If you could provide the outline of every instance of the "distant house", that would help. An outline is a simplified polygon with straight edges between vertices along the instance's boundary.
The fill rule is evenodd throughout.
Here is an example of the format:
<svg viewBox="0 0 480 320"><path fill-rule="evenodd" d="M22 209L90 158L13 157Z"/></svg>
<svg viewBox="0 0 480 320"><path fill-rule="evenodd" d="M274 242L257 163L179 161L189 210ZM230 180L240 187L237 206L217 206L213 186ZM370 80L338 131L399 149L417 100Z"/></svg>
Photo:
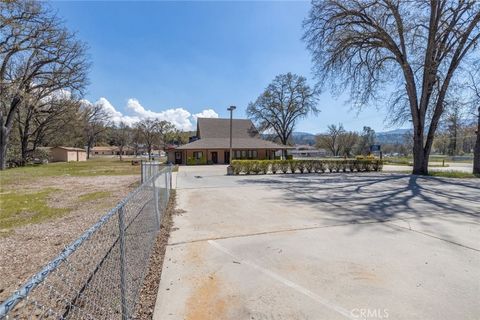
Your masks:
<svg viewBox="0 0 480 320"><path fill-rule="evenodd" d="M319 157L323 157L327 156L327 151L324 149L316 149L315 147L308 145L298 145L293 149L289 150L288 153L289 154L293 156L293 158Z"/></svg>
<svg viewBox="0 0 480 320"><path fill-rule="evenodd" d="M197 128L196 137L189 143L181 146L168 149L168 161L177 164L225 164L229 163L230 123L230 119L208 118L199 118L197 121ZM233 119L232 124L232 139L233 159L274 159L276 150L281 150L290 149L291 147L285 146L269 141L261 139L259 133L251 121L247 119Z"/></svg>
<svg viewBox="0 0 480 320"><path fill-rule="evenodd" d="M87 154L85 150L80 148L69 147L57 146L59 147L54 147L50 149L50 153L52 161L55 162L63 162L82 161L86 161L87 159Z"/></svg>
<svg viewBox="0 0 480 320"><path fill-rule="evenodd" d="M90 153L91 156L111 156L120 155L120 150L118 146L96 146L91 148ZM122 151L122 155L134 155L134 151L132 148L128 147L124 147Z"/></svg>

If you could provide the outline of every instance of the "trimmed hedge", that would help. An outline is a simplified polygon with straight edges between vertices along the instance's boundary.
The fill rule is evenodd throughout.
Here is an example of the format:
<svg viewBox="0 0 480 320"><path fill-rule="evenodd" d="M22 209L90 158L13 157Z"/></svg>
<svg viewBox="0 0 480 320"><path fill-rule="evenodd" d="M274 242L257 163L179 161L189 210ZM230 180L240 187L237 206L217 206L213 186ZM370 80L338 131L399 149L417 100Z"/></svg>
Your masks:
<svg viewBox="0 0 480 320"><path fill-rule="evenodd" d="M336 172L358 172L381 171L383 167L383 161L374 159L362 160L344 160L337 159L335 160L232 160L232 166L234 174L261 174L274 173L313 173Z"/></svg>
<svg viewBox="0 0 480 320"><path fill-rule="evenodd" d="M188 157L186 163L187 161L187 165L205 165L207 164L207 160L205 156L199 159L196 159L192 157Z"/></svg>

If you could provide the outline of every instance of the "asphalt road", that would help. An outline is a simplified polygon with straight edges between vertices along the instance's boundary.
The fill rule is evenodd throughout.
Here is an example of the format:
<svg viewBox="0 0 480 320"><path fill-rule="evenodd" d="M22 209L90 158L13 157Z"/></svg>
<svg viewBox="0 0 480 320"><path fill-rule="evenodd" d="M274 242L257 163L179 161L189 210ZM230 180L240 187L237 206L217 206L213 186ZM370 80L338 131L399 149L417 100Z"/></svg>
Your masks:
<svg viewBox="0 0 480 320"><path fill-rule="evenodd" d="M174 228L169 241L154 315L154 319L427 319L480 319L480 179L466 180L422 177L391 173L275 175L225 177L225 166L205 166L200 167L181 167L177 175L177 201L182 213L174 218Z"/></svg>

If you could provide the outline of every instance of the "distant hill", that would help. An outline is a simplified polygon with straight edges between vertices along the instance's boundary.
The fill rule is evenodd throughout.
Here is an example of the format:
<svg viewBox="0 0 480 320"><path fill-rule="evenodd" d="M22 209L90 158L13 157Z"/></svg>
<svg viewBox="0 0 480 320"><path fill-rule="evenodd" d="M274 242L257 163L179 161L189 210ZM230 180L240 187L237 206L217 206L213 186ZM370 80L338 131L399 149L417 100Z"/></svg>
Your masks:
<svg viewBox="0 0 480 320"><path fill-rule="evenodd" d="M397 129L393 130L384 132L377 132L376 134L376 138L375 140L377 144L401 144L405 141L404 140L406 134L412 130L410 129Z"/></svg>
<svg viewBox="0 0 480 320"><path fill-rule="evenodd" d="M398 144L403 143L405 134L412 130L410 129L397 129L383 132L376 132L376 143L381 144ZM311 133L305 132L293 132L292 135L293 141L295 145L315 145L316 141L316 135ZM272 140L274 139L274 135L270 134L262 134L263 139Z"/></svg>
<svg viewBox="0 0 480 320"><path fill-rule="evenodd" d="M316 141L316 139L315 135L310 133L304 132L293 132L292 134L294 143L297 145L315 145Z"/></svg>

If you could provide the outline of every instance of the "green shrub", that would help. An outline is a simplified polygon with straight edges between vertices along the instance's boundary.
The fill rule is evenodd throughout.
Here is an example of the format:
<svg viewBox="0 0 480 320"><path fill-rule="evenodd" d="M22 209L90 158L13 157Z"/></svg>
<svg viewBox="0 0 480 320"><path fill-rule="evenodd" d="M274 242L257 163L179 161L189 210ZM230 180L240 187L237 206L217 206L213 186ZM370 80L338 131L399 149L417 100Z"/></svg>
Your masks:
<svg viewBox="0 0 480 320"><path fill-rule="evenodd" d="M314 166L315 162L313 161L305 161L304 164L304 166L307 172L310 173L315 172Z"/></svg>
<svg viewBox="0 0 480 320"><path fill-rule="evenodd" d="M261 161L255 160L251 160L250 163L251 163L250 172L254 174L259 174L262 170L261 165Z"/></svg>
<svg viewBox="0 0 480 320"><path fill-rule="evenodd" d="M313 163L313 168L314 172L319 173L324 173L326 168L325 163L324 161L312 161Z"/></svg>
<svg viewBox="0 0 480 320"><path fill-rule="evenodd" d="M274 160L275 161L270 161L271 171L274 175L275 174L280 170L280 164L279 162Z"/></svg>
<svg viewBox="0 0 480 320"><path fill-rule="evenodd" d="M302 160L298 160L300 161L296 161L297 167L300 172L300 173L304 173L306 170L306 162L308 161Z"/></svg>
<svg viewBox="0 0 480 320"><path fill-rule="evenodd" d="M281 160L277 163L279 163L279 167L281 171L285 174L288 172L289 168L289 162L286 160Z"/></svg>
<svg viewBox="0 0 480 320"><path fill-rule="evenodd" d="M232 165L234 174L257 174L261 173L266 174L270 171L275 174L279 171L286 173L290 172L294 173L301 172L301 173L310 172L322 173L326 171L335 172L348 172L377 171L381 171L383 167L383 161L379 160L350 160L336 159L334 160L233 160L231 165ZM193 159L187 159L187 164L200 164L202 161L193 161Z"/></svg>
<svg viewBox="0 0 480 320"><path fill-rule="evenodd" d="M296 173L297 170L299 166L298 167L299 161L297 160L287 160L288 162L289 169L291 173Z"/></svg>
<svg viewBox="0 0 480 320"><path fill-rule="evenodd" d="M205 165L207 164L207 160L206 157L203 157L199 159L196 159L192 157L188 157L187 160L187 165Z"/></svg>
<svg viewBox="0 0 480 320"><path fill-rule="evenodd" d="M259 161L258 162L258 166L260 170L263 174L267 174L269 170L271 161L267 160L261 160Z"/></svg>

